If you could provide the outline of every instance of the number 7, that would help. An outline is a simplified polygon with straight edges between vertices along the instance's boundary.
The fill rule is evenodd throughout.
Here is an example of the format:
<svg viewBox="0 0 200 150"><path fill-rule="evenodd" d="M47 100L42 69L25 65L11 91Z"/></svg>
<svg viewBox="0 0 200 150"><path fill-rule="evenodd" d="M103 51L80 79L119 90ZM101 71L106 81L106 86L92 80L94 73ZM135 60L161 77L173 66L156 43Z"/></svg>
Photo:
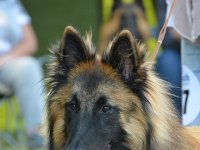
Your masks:
<svg viewBox="0 0 200 150"><path fill-rule="evenodd" d="M185 105L184 104L184 109L183 113L186 114L187 105L189 94L189 90L184 90L184 94L186 94Z"/></svg>

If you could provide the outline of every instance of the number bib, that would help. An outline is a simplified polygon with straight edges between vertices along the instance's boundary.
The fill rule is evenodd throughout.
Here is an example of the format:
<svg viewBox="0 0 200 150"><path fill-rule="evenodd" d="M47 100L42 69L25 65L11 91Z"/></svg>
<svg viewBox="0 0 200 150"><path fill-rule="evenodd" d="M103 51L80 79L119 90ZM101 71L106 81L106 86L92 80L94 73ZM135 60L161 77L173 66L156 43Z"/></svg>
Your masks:
<svg viewBox="0 0 200 150"><path fill-rule="evenodd" d="M200 84L197 78L193 72L187 67L183 65L182 70L182 106L182 121L183 125L187 125L191 123L198 115L200 111L200 97L199 99L200 91Z"/></svg>

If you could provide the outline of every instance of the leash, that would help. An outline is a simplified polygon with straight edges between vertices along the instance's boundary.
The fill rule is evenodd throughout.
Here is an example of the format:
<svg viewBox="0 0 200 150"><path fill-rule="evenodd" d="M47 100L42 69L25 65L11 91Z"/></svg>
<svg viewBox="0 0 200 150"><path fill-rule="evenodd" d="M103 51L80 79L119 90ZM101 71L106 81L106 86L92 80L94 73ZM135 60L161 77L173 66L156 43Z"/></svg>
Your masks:
<svg viewBox="0 0 200 150"><path fill-rule="evenodd" d="M173 10L176 2L176 0L173 0L173 3L171 7L168 15L164 23L163 27L162 27L160 32L159 33L159 34L156 46L153 52L152 56L150 60L153 62L155 59L161 46L166 33L167 25Z"/></svg>

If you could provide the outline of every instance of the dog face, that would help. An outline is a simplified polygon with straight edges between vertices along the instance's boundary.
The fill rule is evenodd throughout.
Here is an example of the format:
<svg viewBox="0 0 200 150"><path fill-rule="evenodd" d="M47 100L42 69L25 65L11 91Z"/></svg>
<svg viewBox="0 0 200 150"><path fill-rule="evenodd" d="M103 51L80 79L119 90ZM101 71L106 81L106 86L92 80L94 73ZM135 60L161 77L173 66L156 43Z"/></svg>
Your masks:
<svg viewBox="0 0 200 150"><path fill-rule="evenodd" d="M65 119L68 124L66 127L66 129L69 134L69 136L66 144L69 149L88 149L94 150L103 149L107 150L111 149L111 145L117 145L118 149L123 147L123 141L125 137L125 132L122 128L120 122L120 109L115 101L120 100L117 96L121 94L120 93L121 87L119 90L120 84L110 77L104 71L99 69L96 65L91 62L93 64L84 64L86 68L82 68L83 64L76 68L77 69L73 74L69 80L70 92L66 98L65 109ZM69 90L64 88L62 92ZM106 68L101 69L107 69Z"/></svg>
<svg viewBox="0 0 200 150"><path fill-rule="evenodd" d="M113 41L105 54L101 57L96 56L91 44L88 44L88 40L83 40L77 31L71 27L66 27L60 46L54 51L55 59L53 65L49 67L50 71L48 80L49 90L50 92L47 105L48 109L48 114L50 149L86 150L120 150L137 149L141 148L144 143L142 142L145 138L147 133L147 119L144 108L146 102L141 93L141 89L146 78L145 70L143 66L144 52L136 42L129 31L122 31Z"/></svg>

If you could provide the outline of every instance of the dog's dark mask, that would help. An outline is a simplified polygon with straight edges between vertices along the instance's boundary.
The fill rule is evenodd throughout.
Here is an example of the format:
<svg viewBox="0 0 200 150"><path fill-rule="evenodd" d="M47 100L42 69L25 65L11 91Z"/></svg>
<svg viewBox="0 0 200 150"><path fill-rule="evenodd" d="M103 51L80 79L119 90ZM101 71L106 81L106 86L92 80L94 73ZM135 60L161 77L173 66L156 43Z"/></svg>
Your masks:
<svg viewBox="0 0 200 150"><path fill-rule="evenodd" d="M83 104L80 97L75 94L72 97L70 102L66 103L65 109L66 115L66 121L68 122L67 133L69 133L69 137L67 142L65 146L68 150L110 150L112 149L119 150L128 149L122 145L121 141L125 135L123 131L119 125L119 110L109 104L107 98L104 96L99 97L94 103L87 103ZM87 101L91 102L90 100Z"/></svg>

